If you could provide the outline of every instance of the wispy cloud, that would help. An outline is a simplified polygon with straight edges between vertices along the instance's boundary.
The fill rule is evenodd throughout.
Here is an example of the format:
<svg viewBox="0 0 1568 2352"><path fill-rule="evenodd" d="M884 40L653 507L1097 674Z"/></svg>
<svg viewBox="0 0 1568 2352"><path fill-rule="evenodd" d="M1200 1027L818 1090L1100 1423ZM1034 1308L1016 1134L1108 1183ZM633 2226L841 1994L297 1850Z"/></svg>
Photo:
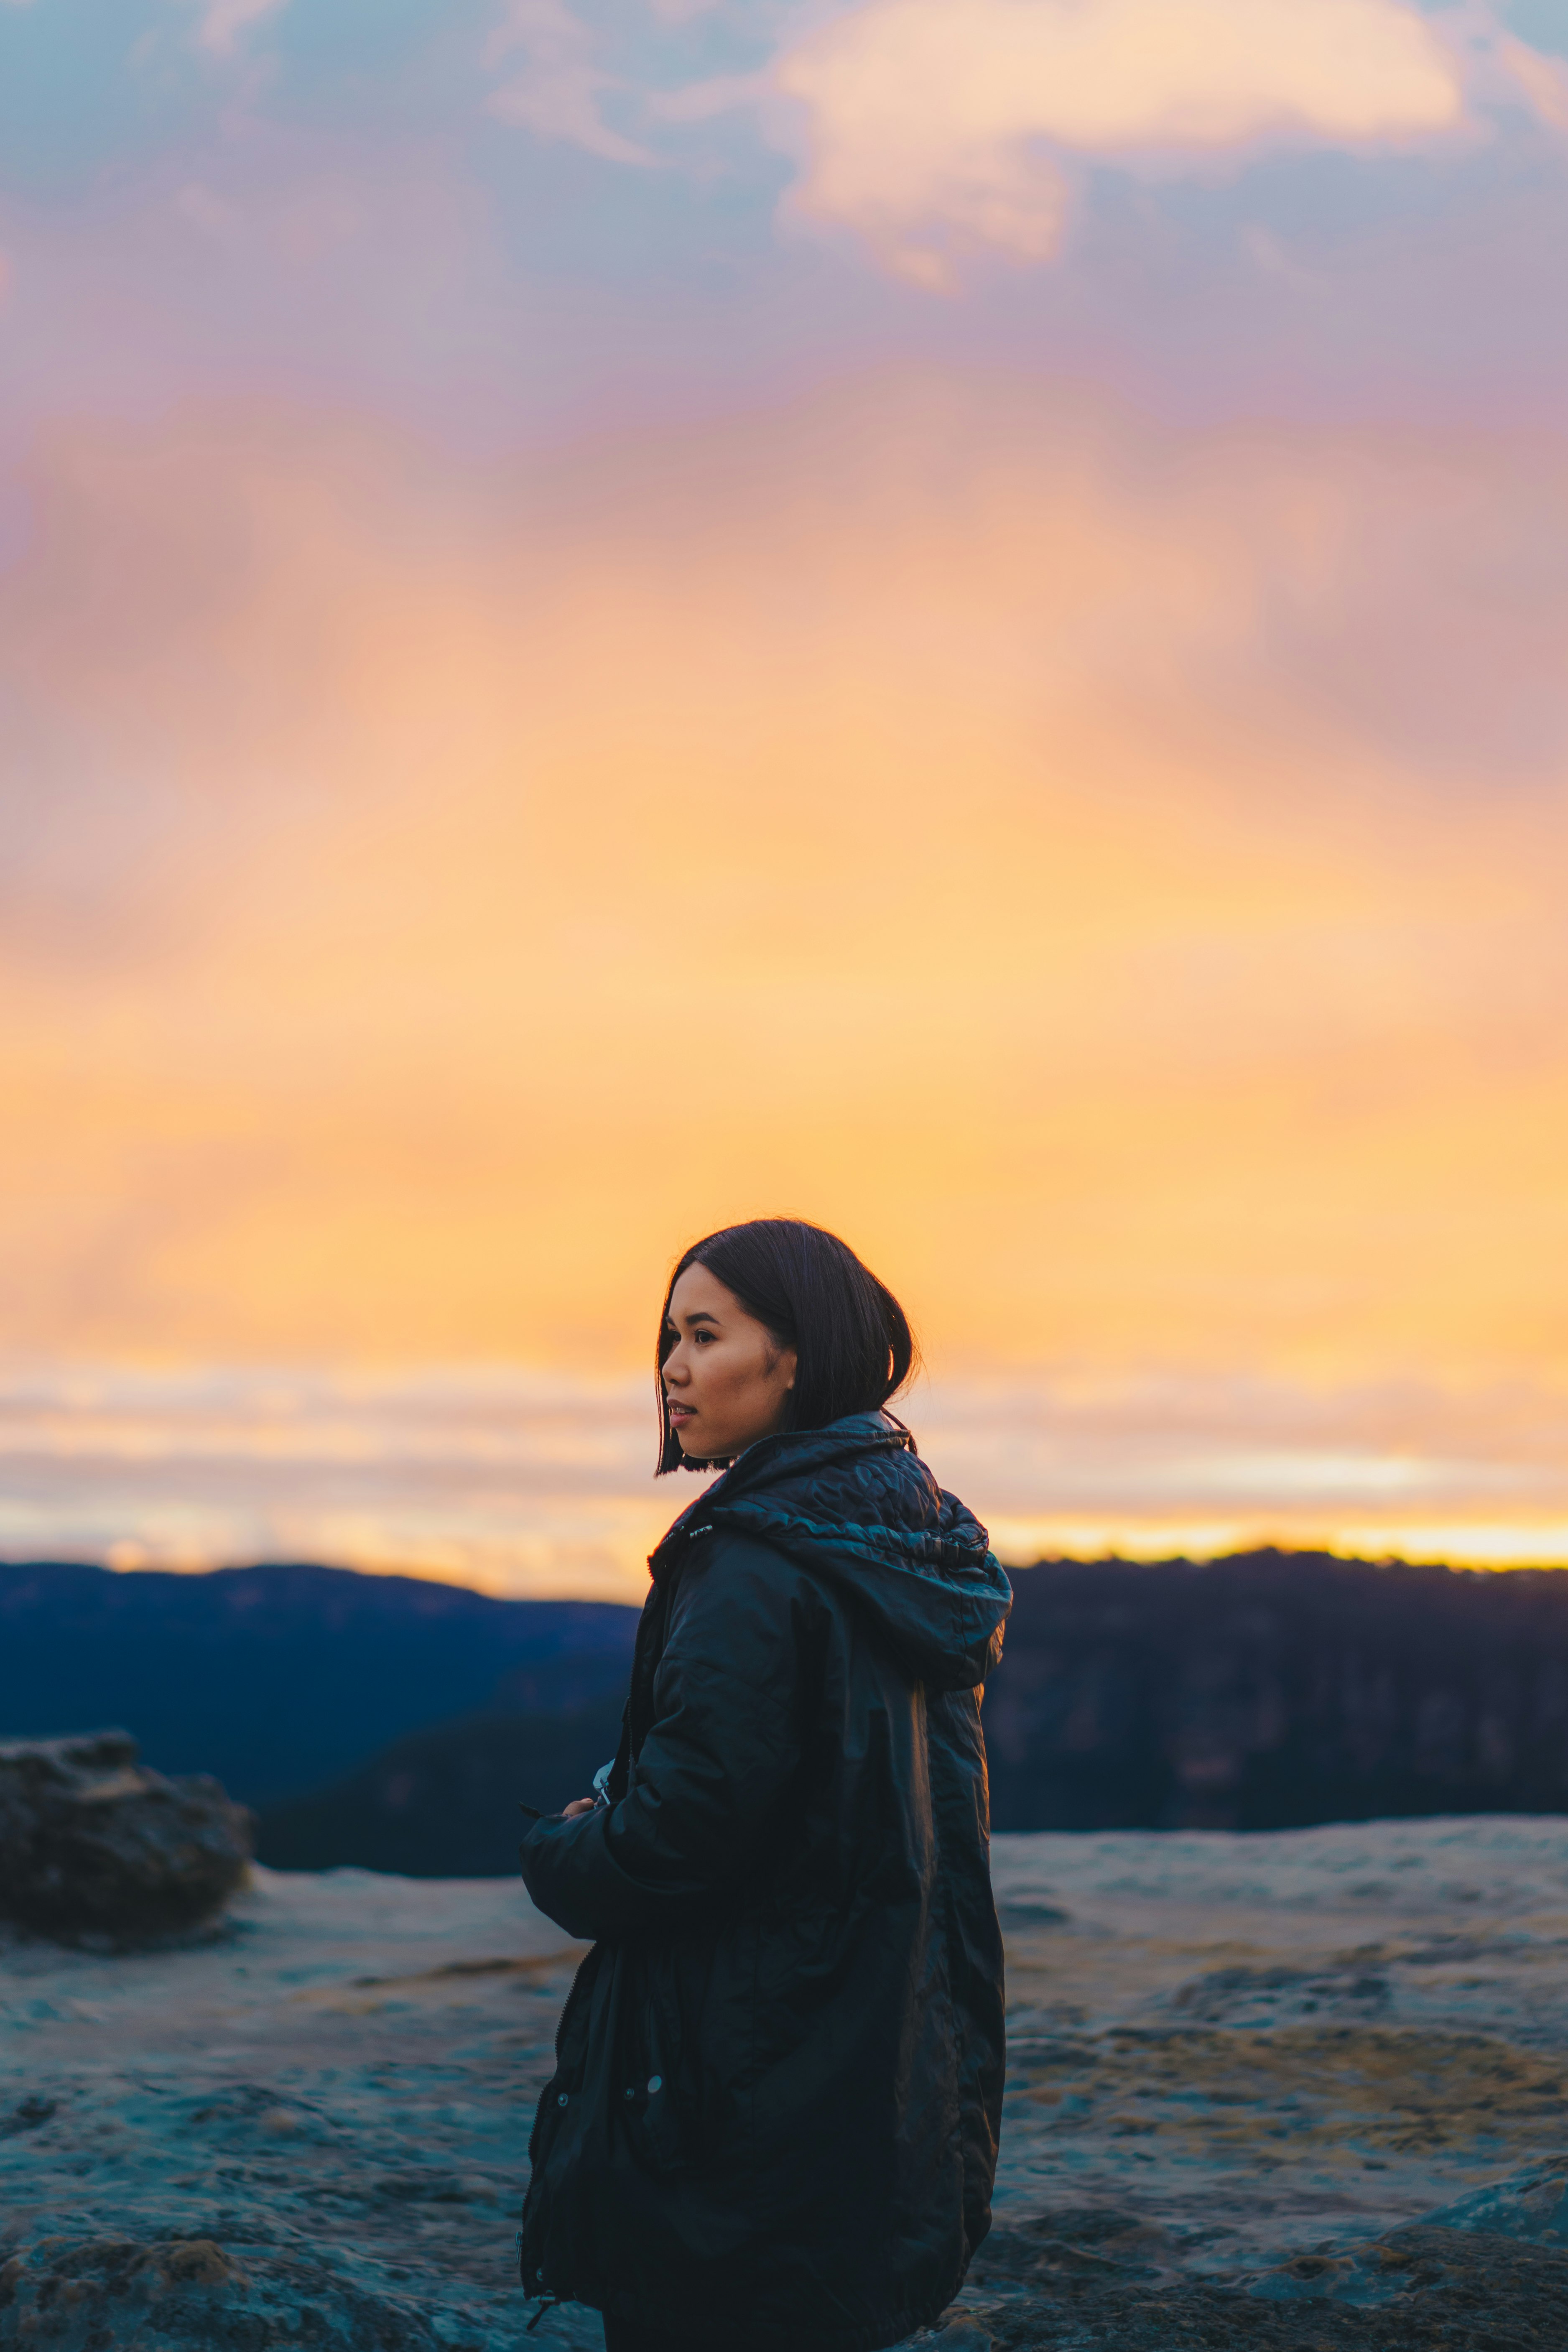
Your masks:
<svg viewBox="0 0 1568 2352"><path fill-rule="evenodd" d="M1555 130L1568 131L1568 65L1559 58L1546 57L1510 36L1497 43L1497 56L1500 66L1511 78L1540 119Z"/></svg>
<svg viewBox="0 0 1568 2352"><path fill-rule="evenodd" d="M603 117L605 96L623 85L602 67L595 37L561 0L510 0L505 21L489 44L489 59L493 66L521 55L521 66L490 96L489 110L500 119L545 138L574 144L605 160L626 164L647 164L655 160L649 151L618 132Z"/></svg>
<svg viewBox="0 0 1568 2352"><path fill-rule="evenodd" d="M653 1414L647 1377L596 1381L558 1371L471 1368L378 1376L284 1368L158 1373L83 1366L0 1371L0 1556L90 1557L118 1567L203 1568L256 1558L313 1558L363 1570L408 1570L517 1593L585 1592L636 1601L646 1588L645 1556L691 1486L652 1478ZM900 1407L942 1482L972 1503L1012 1561L1053 1551L1201 1552L1276 1538L1507 1561L1568 1549L1568 1480L1556 1440L1564 1399L1543 1390L1458 1395L1423 1387L1317 1391L1250 1378L1105 1380L1059 1371L922 1387Z"/></svg>
<svg viewBox="0 0 1568 2352"><path fill-rule="evenodd" d="M194 0L199 13L195 35L198 47L215 55L225 56L234 53L247 32L265 19L281 13L289 0Z"/></svg>
<svg viewBox="0 0 1568 2352"><path fill-rule="evenodd" d="M276 1354L635 1356L649 1286L692 1228L787 1202L849 1228L931 1321L973 1349L1137 1356L1153 1329L1170 1360L1458 1368L1549 1360L1568 1291L1561 1233L1568 950L1561 919L1568 461L1557 440L1499 432L1172 434L1045 398L887 376L789 409L558 456L546 495L507 476L416 477L405 443L276 424L58 435L33 473L31 537L0 593L13 760L5 778L7 1183L0 1276L12 1348ZM694 1156L670 908L704 908L703 1057L725 1070Z"/></svg>

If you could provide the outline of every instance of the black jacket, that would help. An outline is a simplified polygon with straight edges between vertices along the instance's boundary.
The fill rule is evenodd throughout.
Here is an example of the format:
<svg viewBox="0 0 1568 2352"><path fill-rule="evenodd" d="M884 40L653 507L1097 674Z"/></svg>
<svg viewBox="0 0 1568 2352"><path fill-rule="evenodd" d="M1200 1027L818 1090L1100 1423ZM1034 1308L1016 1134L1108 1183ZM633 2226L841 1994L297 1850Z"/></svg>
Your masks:
<svg viewBox="0 0 1568 2352"><path fill-rule="evenodd" d="M978 1522L939 1487L896 1423L871 1413L758 1442L677 1521L656 1552L608 1808L536 1822L521 1847L523 1877L537 1906L572 1935L595 1939L560 2021L556 2072L538 2107L521 2247L525 2286L699 2341L872 2352L927 2324L952 2300L989 2224L1004 2069L1003 1962L988 1868L987 1782L977 1687L998 1658L1011 1592Z"/></svg>

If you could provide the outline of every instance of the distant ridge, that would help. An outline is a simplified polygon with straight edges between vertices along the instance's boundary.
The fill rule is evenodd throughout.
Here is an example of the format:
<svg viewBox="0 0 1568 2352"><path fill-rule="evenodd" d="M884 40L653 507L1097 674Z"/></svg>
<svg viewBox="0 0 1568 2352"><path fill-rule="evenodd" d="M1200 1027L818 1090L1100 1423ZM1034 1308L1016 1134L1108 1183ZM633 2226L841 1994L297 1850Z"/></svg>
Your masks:
<svg viewBox="0 0 1568 2352"><path fill-rule="evenodd" d="M1017 1573L1005 1662L987 1696L984 1716L998 1826L1017 1830L1135 1827L1262 1829L1394 1816L1568 1810L1568 1575L1561 1570L1464 1570L1266 1549L1205 1563L1049 1560Z"/></svg>
<svg viewBox="0 0 1568 2352"><path fill-rule="evenodd" d="M504 1601L430 1580L290 1562L229 1569L196 1575L138 1570L125 1574L76 1563L0 1564L0 1736L39 1736L117 1722L136 1734L147 1762L163 1772L213 1771L241 1801L260 1806L333 1780L408 1730L478 1711L563 1713L619 1693L625 1684L637 1611L586 1601Z"/></svg>
<svg viewBox="0 0 1568 2352"><path fill-rule="evenodd" d="M1562 1570L1470 1571L1261 1550L1208 1563L1047 1560L1018 1571L1005 1656L984 1702L997 1830L1161 1828L1259 1829L1398 1815L1568 1811L1568 1576ZM255 1566L195 1577L47 1564L0 1568L0 1735L42 1735L120 1721L140 1737L148 1760L163 1770L210 1769L263 1814L262 1859L355 1863L438 1876L513 1867L517 1799L552 1806L613 1743L637 1616L633 1608L594 1602L499 1601L447 1585L303 1565Z"/></svg>
<svg viewBox="0 0 1568 2352"><path fill-rule="evenodd" d="M258 1859L273 1867L310 1869L352 1862L358 1866L418 1876L489 1876L513 1871L524 1822L519 1804L550 1813L591 1792L594 1772L615 1754L622 1725L619 1696L566 1715L479 1716L409 1733L343 1779L319 1791L264 1809L258 1825Z"/></svg>

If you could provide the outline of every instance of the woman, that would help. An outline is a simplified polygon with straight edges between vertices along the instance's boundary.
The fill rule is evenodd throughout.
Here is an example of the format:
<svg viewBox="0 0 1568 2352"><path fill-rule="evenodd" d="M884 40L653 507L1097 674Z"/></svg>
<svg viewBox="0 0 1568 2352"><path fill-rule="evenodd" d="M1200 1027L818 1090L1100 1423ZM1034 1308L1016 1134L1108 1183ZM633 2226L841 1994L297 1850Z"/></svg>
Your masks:
<svg viewBox="0 0 1568 2352"><path fill-rule="evenodd" d="M568 1934L594 1940L560 2021L556 2069L538 2108L521 2245L523 2283L532 2296L585 2302L604 2313L607 2351L876 2352L927 2324L952 2300L989 2224L1003 2076L1003 1968L988 1871L987 1787L978 1688L999 1655L1011 1591L977 1521L938 1486L886 1404L910 1373L914 1343L899 1303L837 1237L804 1223L768 1219L713 1234L681 1257L668 1292L657 1350L663 1437L658 1470L721 1468L654 1551L621 1742L604 1795L533 1823L521 1851L529 1894Z"/></svg>

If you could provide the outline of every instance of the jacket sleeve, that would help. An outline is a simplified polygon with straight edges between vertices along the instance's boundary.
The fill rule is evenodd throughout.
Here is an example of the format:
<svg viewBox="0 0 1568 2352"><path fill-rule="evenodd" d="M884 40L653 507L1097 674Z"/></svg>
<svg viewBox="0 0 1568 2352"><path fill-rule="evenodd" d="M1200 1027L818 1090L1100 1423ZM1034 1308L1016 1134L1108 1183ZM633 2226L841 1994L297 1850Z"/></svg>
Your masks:
<svg viewBox="0 0 1568 2352"><path fill-rule="evenodd" d="M742 1882L801 1767L802 1585L798 1573L783 1556L748 1538L724 1534L683 1563L666 1645L654 1678L654 1716L622 1801L588 1815L546 1818L531 1825L521 1848L523 1878L535 1905L571 1935L595 1939L672 1931L691 1923L693 1909Z"/></svg>

